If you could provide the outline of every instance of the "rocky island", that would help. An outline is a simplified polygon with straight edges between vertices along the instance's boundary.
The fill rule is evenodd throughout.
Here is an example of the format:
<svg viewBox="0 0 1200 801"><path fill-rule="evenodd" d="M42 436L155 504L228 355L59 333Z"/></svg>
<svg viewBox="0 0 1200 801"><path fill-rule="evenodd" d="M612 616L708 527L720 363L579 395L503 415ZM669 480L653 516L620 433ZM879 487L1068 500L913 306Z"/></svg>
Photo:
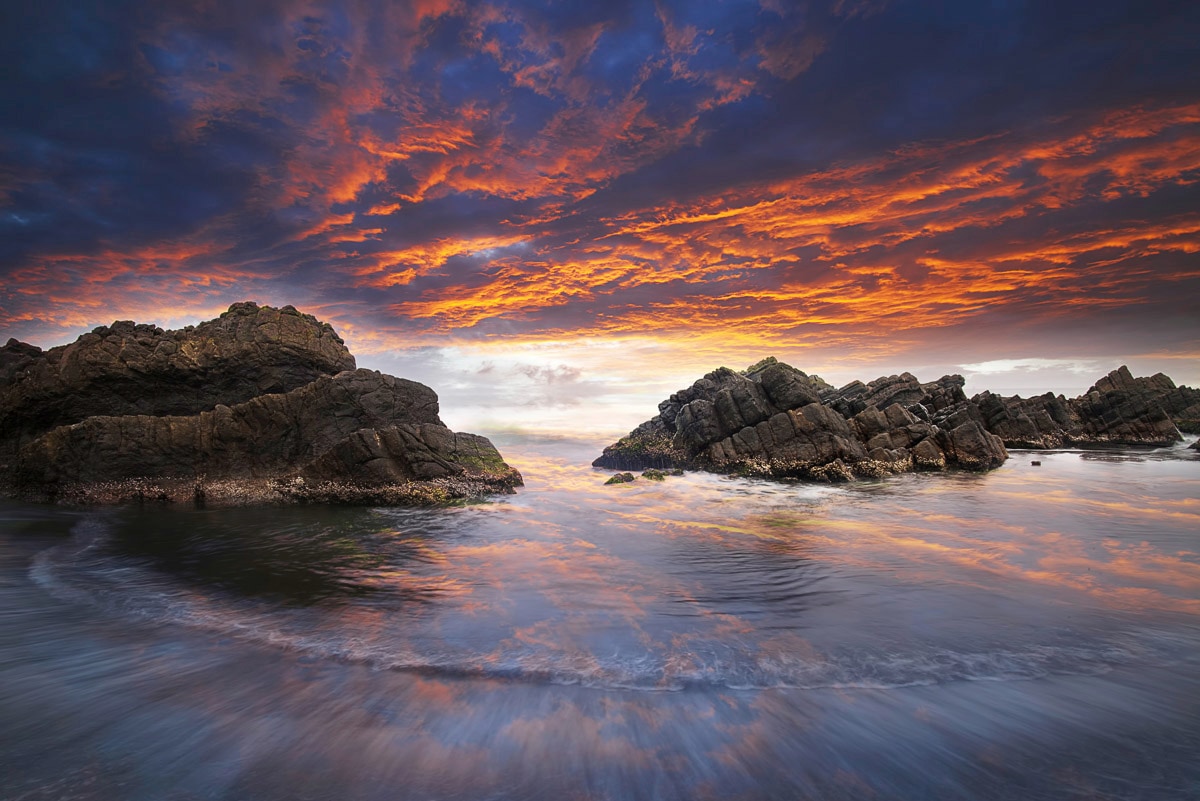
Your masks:
<svg viewBox="0 0 1200 801"><path fill-rule="evenodd" d="M441 502L512 490L523 481L485 437L450 431L440 420L437 394L422 384L355 367L355 360L331 326L288 306L278 309L247 302L234 304L217 319L173 331L124 320L95 329L70 344L45 351L12 339L0 349L0 491L27 498L75 503L115 503L133 499L221 503L328 502L410 505Z"/></svg>
<svg viewBox="0 0 1200 801"><path fill-rule="evenodd" d="M742 372L720 367L658 405L660 413L605 449L593 466L623 471L656 468L685 468L779 478L840 481L918 470L987 470L1000 466L1008 458L1007 448L1052 448L1076 446L1165 446L1181 440L1180 431L1200 432L1200 390L1177 386L1164 374L1135 379L1125 366L1100 379L1085 395L1072 399L1051 393L1028 399L983 393L967 398L964 377L952 374L925 384L909 373L884 377L866 384L856 381L839 388L770 357Z"/></svg>

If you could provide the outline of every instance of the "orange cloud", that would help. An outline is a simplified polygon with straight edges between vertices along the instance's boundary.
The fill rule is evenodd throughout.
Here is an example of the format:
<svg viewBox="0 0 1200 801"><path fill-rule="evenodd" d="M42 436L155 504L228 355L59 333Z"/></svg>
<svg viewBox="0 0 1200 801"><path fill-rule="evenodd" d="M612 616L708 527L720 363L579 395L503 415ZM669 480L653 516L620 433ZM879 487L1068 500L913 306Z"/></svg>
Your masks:
<svg viewBox="0 0 1200 801"><path fill-rule="evenodd" d="M494 318L535 316L539 309L583 301L606 302L610 313L581 321L584 333L674 329L728 330L732 322L747 324L762 342L794 336L798 326L822 325L854 330L886 324L889 331L958 325L999 303L1052 304L1057 314L1069 309L1137 303L1149 283L1189 277L1194 271L1167 273L1134 266L1149 255L1193 255L1200 246L1200 214L1186 212L1154 223L1131 221L1115 228L1071 232L1037 224L1037 239L997 242L988 229L1034 221L1068 206L1145 193L1165 185L1193 183L1200 174L1200 106L1163 109L1126 109L1056 139L1021 144L1008 135L969 142L912 147L881 158L666 206L645 208L605 219L603 233L565 247L542 246L530 261L502 266L486 284L439 289L437 297L414 299L395 306L398 315L436 319L446 333ZM946 235L975 230L984 243L956 254L942 254L939 244ZM651 302L623 305L622 292L670 285ZM564 331L546 326L541 335L558 338ZM1024 177L1031 168L1041 179L1034 183ZM794 254L802 248L810 251L803 261ZM915 279L908 267L922 268Z"/></svg>
<svg viewBox="0 0 1200 801"><path fill-rule="evenodd" d="M683 12L656 5L649 46L620 54L621 82L606 79L597 62L625 31L612 19L559 26L516 8L431 0L356 11L346 26L286 3L277 24L223 50L201 34L222 21L215 11L160 15L146 36L161 49L192 60L186 68L160 70L141 56L152 90L180 113L177 135L190 144L223 143L221 132L234 127L258 149L243 206L223 210L174 240L37 253L7 273L5 318L66 332L102 313L157 320L165 307L194 318L242 297L291 302L326 312L368 350L496 337L546 342L572 338L651 336L685 343L694 351L837 348L853 359L1007 311L1029 324L1161 302L1165 285L1195 281L1200 213L1181 203L1145 216L1135 202L1194 185L1200 177L1200 103L1134 106L1040 122L1039 134L992 130L949 141L922 141L818 169L788 167L716 179L700 174L691 190L687 166L723 155L706 147L733 104L755 96L765 107L785 102L773 90L803 75L833 45L832 34L773 3L764 14L797 37L755 32L741 51ZM876 4L840 2L834 14L862 21ZM476 88L471 79L484 71L491 82Z"/></svg>

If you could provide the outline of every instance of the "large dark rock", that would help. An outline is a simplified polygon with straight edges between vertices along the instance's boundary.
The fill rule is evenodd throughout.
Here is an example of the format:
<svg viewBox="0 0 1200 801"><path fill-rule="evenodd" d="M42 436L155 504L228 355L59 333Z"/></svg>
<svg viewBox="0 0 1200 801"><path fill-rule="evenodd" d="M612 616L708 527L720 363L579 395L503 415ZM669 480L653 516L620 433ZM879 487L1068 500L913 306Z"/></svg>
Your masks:
<svg viewBox="0 0 1200 801"><path fill-rule="evenodd" d="M331 327L288 307L281 310L241 302L217 319L176 333L126 322L95 330L71 345L45 352L11 341L0 352L0 413L5 424L0 441L4 462L0 476L9 489L26 495L101 502L153 495L239 501L301 499L377 502L435 500L508 490L522 482L486 438L451 431L440 422L437 395L425 385L354 367L354 360Z"/></svg>
<svg viewBox="0 0 1200 801"><path fill-rule="evenodd" d="M882 409L896 403L906 407L921 402L927 394L921 383L912 374L907 373L880 378L868 384L857 381L833 392L825 393L823 401L844 416L851 417L870 407Z"/></svg>
<svg viewBox="0 0 1200 801"><path fill-rule="evenodd" d="M1147 377L1134 378L1126 366L1122 367L1099 380L1092 389L1103 394L1115 391L1129 393L1140 397L1147 402L1156 402L1171 418L1181 432L1200 433L1200 390L1185 386L1177 387L1171 378L1162 373Z"/></svg>
<svg viewBox="0 0 1200 801"><path fill-rule="evenodd" d="M1173 381L1161 373L1149 378L1134 378L1127 367L1122 366L1101 379L1082 396L1072 399L1059 395L1047 394L1027 399L1000 396L985 392L971 399L978 408L988 429L1002 438L1008 447L1031 448L1054 448L1066 446L1165 446L1181 440L1179 428L1195 426L1200 414L1200 392L1186 387L1176 387Z"/></svg>
<svg viewBox="0 0 1200 801"><path fill-rule="evenodd" d="M613 469L682 467L769 476L837 480L915 470L965 469L986 470L1004 464L1008 448L1054 448L1066 446L1160 446L1178 442L1178 426L1191 432L1200 420L1200 391L1177 386L1163 374L1135 379L1124 366L1103 378L1084 395L1074 399L1049 394L1027 399L983 393L967 399L962 375L949 375L925 384L909 373L883 377L868 383L856 381L836 389L816 378L770 358L741 373L721 367L659 405L660 414L605 449L593 465Z"/></svg>
<svg viewBox="0 0 1200 801"><path fill-rule="evenodd" d="M1029 399L1022 399L1018 396L1006 398L985 391L972 399L982 416L985 426L1003 440L1007 447L1040 449L1064 446L1066 432L1078 428L1078 424L1069 407L1066 398L1049 393Z"/></svg>
<svg viewBox="0 0 1200 801"><path fill-rule="evenodd" d="M35 346L10 338L6 344L0 348L0 386L8 386L16 375L42 357L43 353L41 349Z"/></svg>
<svg viewBox="0 0 1200 801"><path fill-rule="evenodd" d="M99 415L188 415L214 408L217 404L234 405L264 394L291 391L322 377L353 369L356 362L332 327L289 306L279 309L237 302L217 319L173 331L123 320L97 328L70 344L43 351L12 339L0 352L0 465L12 457L21 445L43 432Z"/></svg>
<svg viewBox="0 0 1200 801"><path fill-rule="evenodd" d="M1007 455L999 439L984 429L977 414L959 414L945 430L933 421L931 415L943 414L949 419L966 402L961 376L949 376L924 385L908 373L835 389L820 379L770 358L741 373L721 367L660 404L658 415L603 451L594 466L625 470L674 467L821 480L841 480L921 469L942 469L955 466L970 469L989 469L1003 463Z"/></svg>

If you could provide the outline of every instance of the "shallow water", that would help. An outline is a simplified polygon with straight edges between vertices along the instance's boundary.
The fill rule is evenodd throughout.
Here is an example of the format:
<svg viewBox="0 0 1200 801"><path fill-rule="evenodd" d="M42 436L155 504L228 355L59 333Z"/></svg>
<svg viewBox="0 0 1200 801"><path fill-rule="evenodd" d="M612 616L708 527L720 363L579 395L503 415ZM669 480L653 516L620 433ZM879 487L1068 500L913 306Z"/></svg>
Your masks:
<svg viewBox="0 0 1200 801"><path fill-rule="evenodd" d="M1194 451L1102 452L1021 454L990 474L913 475L837 488L696 475L604 487L605 474L584 466L601 443L513 438L496 442L528 480L518 495L443 511L330 508L65 511L9 504L0 511L0 795L15 799L578 798L1180 799L1200 796L1200 464Z"/></svg>

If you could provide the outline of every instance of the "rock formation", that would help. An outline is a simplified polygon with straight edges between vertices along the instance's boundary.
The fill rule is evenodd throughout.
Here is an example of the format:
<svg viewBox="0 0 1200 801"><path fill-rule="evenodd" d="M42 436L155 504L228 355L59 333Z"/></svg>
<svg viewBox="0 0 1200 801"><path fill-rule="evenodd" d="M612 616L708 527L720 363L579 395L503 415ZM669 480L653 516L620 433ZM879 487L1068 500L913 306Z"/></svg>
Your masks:
<svg viewBox="0 0 1200 801"><path fill-rule="evenodd" d="M1150 377L1134 378L1127 367L1123 366L1102 379L1089 391L1104 394L1115 392L1125 392L1139 397L1148 403L1156 403L1169 415L1180 431L1200 435L1200 389L1176 386L1171 378L1160 372Z"/></svg>
<svg viewBox="0 0 1200 801"><path fill-rule="evenodd" d="M68 345L43 352L34 346L10 340L0 352L0 462L35 435L97 415L188 415L214 408L217 404L236 405L263 394L285 392L305 386L320 377L355 368L355 360L331 326L288 306L280 309L239 302L216 319L175 331L123 320L92 330Z"/></svg>
<svg viewBox="0 0 1200 801"><path fill-rule="evenodd" d="M988 429L1001 437L1009 447L1034 448L1055 448L1067 446L1165 446L1181 440L1180 430L1194 430L1200 415L1200 391L1176 386L1172 380L1161 373L1149 378L1134 378L1127 367L1123 366L1099 380L1082 396L1072 399L1048 393L1034 398L1002 397L985 392L971 399L978 407Z"/></svg>
<svg viewBox="0 0 1200 801"><path fill-rule="evenodd" d="M855 382L840 389L773 359L766 359L743 373L721 367L660 404L658 415L606 449L593 465L621 470L672 467L832 481L920 469L942 469L949 465L982 470L1000 465L1007 456L1001 440L983 429L980 419L955 407L964 403L961 377L950 377L925 385L909 374L888 377L866 384ZM930 415L940 413L941 426Z"/></svg>
<svg viewBox="0 0 1200 801"><path fill-rule="evenodd" d="M909 373L880 378L869 383L853 382L839 389L774 359L765 359L742 373L722 367L659 404L659 414L604 450L593 466L619 470L675 467L827 481L837 481L909 471L954 468L981 470L996 468L1007 459L1006 447L1027 448L1099 445L1165 445L1181 439L1168 407L1180 421L1195 420L1197 391L1175 385L1164 375L1135 380L1124 367L1098 382L1087 394L1072 400L1050 394L1031 399L1005 398L986 392L967 399L962 376L950 375L925 384Z"/></svg>
<svg viewBox="0 0 1200 801"><path fill-rule="evenodd" d="M12 340L0 350L0 475L7 489L28 496L103 502L150 496L211 501L306 500L399 503L449 499L509 490L522 481L486 438L450 431L440 422L436 393L421 384L361 369L331 327L290 307L280 309L239 302L215 320L174 332L122 321L81 336L75 343L46 351Z"/></svg>

